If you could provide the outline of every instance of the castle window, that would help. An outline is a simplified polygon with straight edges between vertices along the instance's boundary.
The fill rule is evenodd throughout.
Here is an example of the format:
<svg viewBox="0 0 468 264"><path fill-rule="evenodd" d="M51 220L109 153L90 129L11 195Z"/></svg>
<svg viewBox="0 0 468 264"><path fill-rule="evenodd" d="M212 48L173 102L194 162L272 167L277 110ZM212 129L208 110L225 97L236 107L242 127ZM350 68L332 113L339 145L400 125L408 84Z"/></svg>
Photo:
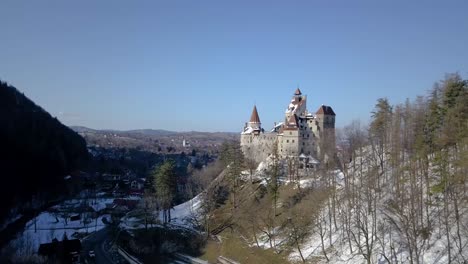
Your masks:
<svg viewBox="0 0 468 264"><path fill-rule="evenodd" d="M289 132L290 135L292 135L292 132Z"/></svg>
<svg viewBox="0 0 468 264"><path fill-rule="evenodd" d="M296 142L294 141L296 140L292 140L292 143Z"/></svg>
<svg viewBox="0 0 468 264"><path fill-rule="evenodd" d="M307 134L307 138L309 138L309 134Z"/></svg>
<svg viewBox="0 0 468 264"><path fill-rule="evenodd" d="M289 140L285 141L288 143L289 143Z"/></svg>

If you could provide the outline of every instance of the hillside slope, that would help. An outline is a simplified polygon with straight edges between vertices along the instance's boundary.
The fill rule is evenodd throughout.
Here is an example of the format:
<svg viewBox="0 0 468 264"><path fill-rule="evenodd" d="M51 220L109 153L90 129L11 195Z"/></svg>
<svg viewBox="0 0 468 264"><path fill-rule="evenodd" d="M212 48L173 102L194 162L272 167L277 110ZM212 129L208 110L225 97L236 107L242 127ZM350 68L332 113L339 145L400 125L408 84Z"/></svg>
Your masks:
<svg viewBox="0 0 468 264"><path fill-rule="evenodd" d="M229 193L227 202L206 213L204 217L211 220L210 226L222 225L223 229L212 228L212 233L236 239L243 249L242 253L227 250L224 254L243 263L271 263L270 259L262 259L255 262L242 257L253 248L265 249L290 262L323 263L468 263L468 80L464 80L456 73L437 84L428 97L418 97L413 101L408 100L403 104L391 105L386 98L377 99L369 126L363 126L358 122L354 122L346 128L337 140L338 146L332 149L322 148L333 159L322 159L319 168L302 174L296 172L301 168L290 158L283 161L262 163L252 178L247 171L241 173L243 155L237 155L236 146L226 152L229 163L226 187ZM215 205L205 198L202 204Z"/></svg>
<svg viewBox="0 0 468 264"><path fill-rule="evenodd" d="M81 164L87 160L88 156L85 142L83 138L53 117L41 107L37 105L14 87L0 81L0 138L2 148L0 162L2 184L0 184L0 223L10 214L10 209L22 205L27 206L33 196L44 201L55 197L64 191L64 177L73 170L79 168Z"/></svg>

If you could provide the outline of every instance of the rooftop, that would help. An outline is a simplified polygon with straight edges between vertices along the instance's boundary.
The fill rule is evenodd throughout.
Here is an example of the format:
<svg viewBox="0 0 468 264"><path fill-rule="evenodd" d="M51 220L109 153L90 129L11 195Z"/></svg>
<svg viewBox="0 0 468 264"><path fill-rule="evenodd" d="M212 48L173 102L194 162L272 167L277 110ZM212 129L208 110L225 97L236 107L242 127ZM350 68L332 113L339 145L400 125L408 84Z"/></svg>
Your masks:
<svg viewBox="0 0 468 264"><path fill-rule="evenodd" d="M250 122L251 123L261 123L260 120L256 106L255 104L251 115Z"/></svg>

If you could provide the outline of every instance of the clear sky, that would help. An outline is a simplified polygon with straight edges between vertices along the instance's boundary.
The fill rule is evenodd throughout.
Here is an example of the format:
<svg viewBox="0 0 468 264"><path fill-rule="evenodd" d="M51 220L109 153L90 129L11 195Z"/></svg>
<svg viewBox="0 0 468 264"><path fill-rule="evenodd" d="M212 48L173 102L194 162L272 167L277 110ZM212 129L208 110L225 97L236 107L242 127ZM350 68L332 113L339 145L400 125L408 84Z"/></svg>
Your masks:
<svg viewBox="0 0 468 264"><path fill-rule="evenodd" d="M368 120L377 97L388 97L393 104L425 93L448 72L458 72L466 79L468 71L468 1L233 1L47 1L0 0L0 79L9 82L67 125L81 125L93 128L126 129L149 128L182 131L241 131L256 103L264 127L271 127L274 121L281 121L291 96L298 85L308 97L308 109L314 111L322 104L331 105L337 114L337 126L343 126L355 119Z"/></svg>

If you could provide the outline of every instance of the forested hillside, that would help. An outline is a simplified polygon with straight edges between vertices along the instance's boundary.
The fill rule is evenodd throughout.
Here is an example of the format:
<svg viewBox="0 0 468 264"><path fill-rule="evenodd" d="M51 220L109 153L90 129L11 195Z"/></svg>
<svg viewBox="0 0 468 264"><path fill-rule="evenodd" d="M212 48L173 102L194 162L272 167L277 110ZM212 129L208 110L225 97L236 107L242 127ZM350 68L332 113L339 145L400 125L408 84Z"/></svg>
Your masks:
<svg viewBox="0 0 468 264"><path fill-rule="evenodd" d="M210 242L203 257L214 261L219 254L244 263L282 263L286 262L329 263L468 263L468 81L463 79L457 74L451 74L436 84L429 94L401 103L393 104L386 98L377 99L369 126L355 121L337 134L338 146L324 145L322 149L327 152L328 159L321 160L320 169L299 173L293 162L279 160L273 155L252 174L248 162L242 162L242 155L235 145L223 157L227 158L223 189L229 191L225 202L215 203L219 186L212 184L205 192L201 204L202 223L206 231L223 237L222 242ZM248 253L255 252L255 259Z"/></svg>
<svg viewBox="0 0 468 264"><path fill-rule="evenodd" d="M63 124L12 86L0 81L0 138L1 142L0 171L0 224L10 212L11 208L27 205L33 196L43 201L54 198L64 191L64 177L73 170L79 168L81 164L87 160L88 156L85 142L83 138Z"/></svg>
<svg viewBox="0 0 468 264"><path fill-rule="evenodd" d="M328 177L324 174L324 184L329 190L329 197L315 217L311 237L305 241L301 252L306 258L314 256L325 261L344 263L467 263L468 223L467 189L468 169L468 82L456 74L449 74L444 80L437 83L429 94L401 103L393 105L385 98L378 99L372 113L372 118L369 127L353 121L340 136L339 154L344 175L344 182L338 186L334 177Z"/></svg>

